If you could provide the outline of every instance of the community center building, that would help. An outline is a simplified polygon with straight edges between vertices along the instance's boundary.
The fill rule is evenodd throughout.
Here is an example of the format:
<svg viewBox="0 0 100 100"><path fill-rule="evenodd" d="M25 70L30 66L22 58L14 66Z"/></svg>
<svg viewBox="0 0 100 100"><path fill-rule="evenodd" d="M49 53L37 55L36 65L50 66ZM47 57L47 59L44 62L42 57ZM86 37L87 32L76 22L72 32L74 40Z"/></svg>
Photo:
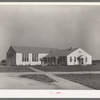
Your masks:
<svg viewBox="0 0 100 100"><path fill-rule="evenodd" d="M47 55L51 52L52 49L52 51L55 49L47 48L33 47L27 47L15 46L11 46L7 52L6 55L7 65L41 65L41 58L42 58Z"/></svg>
<svg viewBox="0 0 100 100"><path fill-rule="evenodd" d="M15 46L11 46L7 52L6 55L7 65L44 65L42 66L51 65L59 65L63 66L64 64L64 66L69 65L91 65L92 63L92 56L90 55L86 52L80 48L70 48L61 50L57 49L46 48L34 47L27 47Z"/></svg>
<svg viewBox="0 0 100 100"><path fill-rule="evenodd" d="M53 52L48 54L47 56L43 57L42 61L42 65L46 66L47 65L91 65L92 63L92 56L90 55L86 52L80 48L67 48L69 49L60 50L56 50Z"/></svg>

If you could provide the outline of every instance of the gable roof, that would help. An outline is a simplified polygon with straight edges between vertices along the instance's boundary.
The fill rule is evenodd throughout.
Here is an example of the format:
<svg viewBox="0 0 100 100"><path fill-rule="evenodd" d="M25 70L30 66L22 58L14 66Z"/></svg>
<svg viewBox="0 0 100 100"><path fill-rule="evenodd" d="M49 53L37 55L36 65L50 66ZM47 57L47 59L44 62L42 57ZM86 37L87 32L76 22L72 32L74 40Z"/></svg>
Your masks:
<svg viewBox="0 0 100 100"><path fill-rule="evenodd" d="M71 48L73 49L68 49L60 50L56 50L48 55L43 58L47 57L60 56L66 56L78 49L79 48Z"/></svg>
<svg viewBox="0 0 100 100"><path fill-rule="evenodd" d="M11 46L16 53L50 53L51 50L56 50L53 48L49 48L35 47L27 47L15 46Z"/></svg>

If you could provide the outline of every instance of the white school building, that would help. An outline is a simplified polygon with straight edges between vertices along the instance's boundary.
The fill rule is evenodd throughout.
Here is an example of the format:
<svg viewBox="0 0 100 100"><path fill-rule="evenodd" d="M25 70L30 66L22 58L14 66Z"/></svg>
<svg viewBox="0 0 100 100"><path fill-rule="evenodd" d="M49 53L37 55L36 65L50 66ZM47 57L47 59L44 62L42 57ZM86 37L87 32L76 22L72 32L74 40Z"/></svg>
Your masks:
<svg viewBox="0 0 100 100"><path fill-rule="evenodd" d="M64 64L64 66L71 65L91 65L92 63L92 56L83 50L84 49L78 48L70 48L62 50L47 48L31 47L25 47L15 46L11 46L7 52L6 55L7 65L44 65L42 66L51 65L59 65L63 66Z"/></svg>
<svg viewBox="0 0 100 100"><path fill-rule="evenodd" d="M65 65L63 66L70 65L91 65L92 63L92 56L80 48L68 48L70 49L58 50L57 50L44 57L43 56L42 63L44 66L49 65Z"/></svg>
<svg viewBox="0 0 100 100"><path fill-rule="evenodd" d="M46 48L34 47L25 47L15 46L11 46L7 52L6 55L7 65L41 65L41 58L42 58L50 53L51 50L54 50L50 48Z"/></svg>

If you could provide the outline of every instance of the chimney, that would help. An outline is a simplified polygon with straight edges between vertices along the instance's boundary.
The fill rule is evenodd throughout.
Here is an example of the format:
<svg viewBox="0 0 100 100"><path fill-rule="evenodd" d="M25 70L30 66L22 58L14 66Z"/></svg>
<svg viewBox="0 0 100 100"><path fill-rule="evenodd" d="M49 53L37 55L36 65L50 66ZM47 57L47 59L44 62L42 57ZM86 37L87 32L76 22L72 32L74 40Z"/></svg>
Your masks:
<svg viewBox="0 0 100 100"><path fill-rule="evenodd" d="M72 47L69 47L71 48L67 48L70 50L72 50Z"/></svg>
<svg viewBox="0 0 100 100"><path fill-rule="evenodd" d="M52 53L54 51L51 49L50 53Z"/></svg>

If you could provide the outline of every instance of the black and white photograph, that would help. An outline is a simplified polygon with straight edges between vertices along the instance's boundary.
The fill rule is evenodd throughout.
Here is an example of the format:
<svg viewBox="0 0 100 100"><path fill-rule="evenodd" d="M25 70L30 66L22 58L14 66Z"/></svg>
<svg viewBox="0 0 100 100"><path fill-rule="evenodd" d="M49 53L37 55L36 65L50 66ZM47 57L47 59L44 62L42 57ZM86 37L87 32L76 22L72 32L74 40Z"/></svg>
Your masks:
<svg viewBox="0 0 100 100"><path fill-rule="evenodd" d="M24 4L0 4L0 89L4 90L6 89L10 90L13 89L20 90L18 89L25 90L81 90L100 90L100 33L100 5L69 5L63 4L65 5L59 4L60 5L52 4ZM60 94L60 92L57 93Z"/></svg>

